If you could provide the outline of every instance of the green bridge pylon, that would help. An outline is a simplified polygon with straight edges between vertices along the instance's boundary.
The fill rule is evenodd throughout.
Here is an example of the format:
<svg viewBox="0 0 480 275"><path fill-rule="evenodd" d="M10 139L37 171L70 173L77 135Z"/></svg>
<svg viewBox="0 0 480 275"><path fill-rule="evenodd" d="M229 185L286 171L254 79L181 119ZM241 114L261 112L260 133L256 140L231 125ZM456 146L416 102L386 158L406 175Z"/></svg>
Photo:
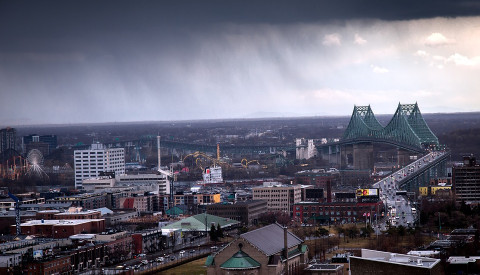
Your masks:
<svg viewBox="0 0 480 275"><path fill-rule="evenodd" d="M355 106L349 123L343 137L343 141L363 139L368 139L373 141L378 140L389 140L397 143L404 144L420 149L424 149L430 146L439 146L438 139L429 128L422 116L417 103L413 104L399 104L396 111L388 124L384 127L379 123L369 105L367 106Z"/></svg>

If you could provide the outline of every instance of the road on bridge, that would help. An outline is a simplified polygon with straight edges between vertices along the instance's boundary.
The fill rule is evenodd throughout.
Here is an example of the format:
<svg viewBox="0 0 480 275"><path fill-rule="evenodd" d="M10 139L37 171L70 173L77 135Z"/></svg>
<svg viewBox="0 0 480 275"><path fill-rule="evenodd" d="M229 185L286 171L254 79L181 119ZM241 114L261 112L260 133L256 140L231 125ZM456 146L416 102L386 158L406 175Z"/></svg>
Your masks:
<svg viewBox="0 0 480 275"><path fill-rule="evenodd" d="M401 183L410 175L419 172L426 166L442 157L447 152L437 151L430 153L379 181L372 186L379 189L380 197L384 203L388 211L386 217L380 221L375 229L378 234L380 230L386 230L388 221L392 226L399 226L401 225L407 227L414 226L414 223L417 218L417 211L412 202L408 200L407 196L396 194L400 189Z"/></svg>

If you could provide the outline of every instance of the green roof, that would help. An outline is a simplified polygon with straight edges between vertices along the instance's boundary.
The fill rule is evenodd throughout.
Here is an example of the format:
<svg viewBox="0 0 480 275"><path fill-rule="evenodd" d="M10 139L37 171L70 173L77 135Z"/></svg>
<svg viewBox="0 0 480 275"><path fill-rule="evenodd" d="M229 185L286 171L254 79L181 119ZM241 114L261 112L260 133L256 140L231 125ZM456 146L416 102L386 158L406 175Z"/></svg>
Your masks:
<svg viewBox="0 0 480 275"><path fill-rule="evenodd" d="M231 258L224 262L220 267L223 269L253 269L258 268L260 267L260 263L259 263L247 254L241 250L238 251L238 252L234 254Z"/></svg>
<svg viewBox="0 0 480 275"><path fill-rule="evenodd" d="M171 215L183 215L184 213L183 209L180 208L176 206L175 206L171 208L166 210L166 214Z"/></svg>
<svg viewBox="0 0 480 275"><path fill-rule="evenodd" d="M205 229L209 231L213 222L216 227L219 223L222 228L237 224L240 222L231 219L225 218L203 213L204 214L198 214L181 220L170 224L166 226L162 227L162 229L182 229L182 231L205 231Z"/></svg>
<svg viewBox="0 0 480 275"><path fill-rule="evenodd" d="M205 265L205 266L209 267L207 266L213 266L215 264L214 261L214 257L213 255L209 255L206 260Z"/></svg>

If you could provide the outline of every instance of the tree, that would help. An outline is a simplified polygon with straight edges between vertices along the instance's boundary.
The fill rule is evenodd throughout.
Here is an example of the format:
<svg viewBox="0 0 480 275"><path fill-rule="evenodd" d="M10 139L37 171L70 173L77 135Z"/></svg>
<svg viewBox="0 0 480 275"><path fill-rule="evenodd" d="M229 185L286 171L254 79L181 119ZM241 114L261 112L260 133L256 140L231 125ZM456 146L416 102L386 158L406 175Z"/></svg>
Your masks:
<svg viewBox="0 0 480 275"><path fill-rule="evenodd" d="M223 238L224 236L223 230L222 229L219 223L217 226L216 232L217 238Z"/></svg>
<svg viewBox="0 0 480 275"><path fill-rule="evenodd" d="M319 229L315 232L317 236L327 236L329 235L329 231L326 229L322 227L319 227L321 228L317 228Z"/></svg>
<svg viewBox="0 0 480 275"><path fill-rule="evenodd" d="M214 242L218 241L218 237L215 226L216 225L212 224L209 232L210 238L210 240Z"/></svg>

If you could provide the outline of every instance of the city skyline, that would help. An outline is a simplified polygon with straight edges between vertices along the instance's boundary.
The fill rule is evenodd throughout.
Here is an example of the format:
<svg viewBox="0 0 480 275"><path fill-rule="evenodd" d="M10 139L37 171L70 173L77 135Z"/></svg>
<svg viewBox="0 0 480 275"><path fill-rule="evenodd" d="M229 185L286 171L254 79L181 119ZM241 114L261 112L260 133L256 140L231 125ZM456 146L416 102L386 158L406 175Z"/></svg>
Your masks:
<svg viewBox="0 0 480 275"><path fill-rule="evenodd" d="M323 1L307 1L294 5L283 1L258 4L238 2L149 2L135 3L127 1L67 3L48 0L49 5L21 2L0 2L0 86L2 97L0 108L0 125L45 124L247 118L277 116L282 117L332 115L350 116L353 105L371 105L375 114L392 114L398 103L418 103L423 113L442 113L480 111L480 97L474 89L479 84L480 52L480 5L466 1L447 2L427 1L420 3L409 1L394 5L375 1L341 1L334 3Z"/></svg>

